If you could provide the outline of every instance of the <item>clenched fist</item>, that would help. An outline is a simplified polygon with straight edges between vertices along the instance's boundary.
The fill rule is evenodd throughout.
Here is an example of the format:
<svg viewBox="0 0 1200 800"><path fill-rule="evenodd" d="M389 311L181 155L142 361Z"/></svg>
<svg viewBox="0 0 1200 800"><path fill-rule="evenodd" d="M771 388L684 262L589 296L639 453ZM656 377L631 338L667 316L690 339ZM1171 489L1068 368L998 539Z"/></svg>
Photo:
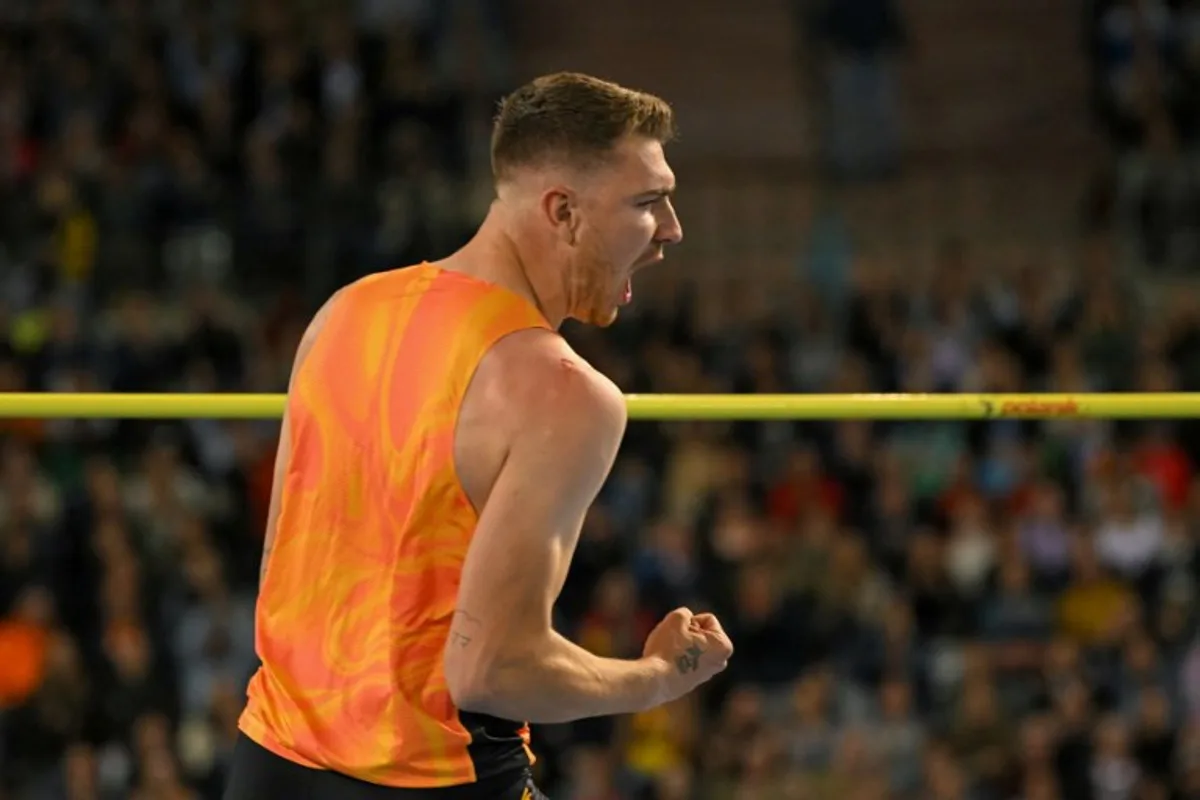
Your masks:
<svg viewBox="0 0 1200 800"><path fill-rule="evenodd" d="M665 702L669 702L686 694L724 670L733 651L733 645L714 614L705 613L696 615L686 608L679 608L669 613L648 636L643 652L644 657L658 659L669 665Z"/></svg>

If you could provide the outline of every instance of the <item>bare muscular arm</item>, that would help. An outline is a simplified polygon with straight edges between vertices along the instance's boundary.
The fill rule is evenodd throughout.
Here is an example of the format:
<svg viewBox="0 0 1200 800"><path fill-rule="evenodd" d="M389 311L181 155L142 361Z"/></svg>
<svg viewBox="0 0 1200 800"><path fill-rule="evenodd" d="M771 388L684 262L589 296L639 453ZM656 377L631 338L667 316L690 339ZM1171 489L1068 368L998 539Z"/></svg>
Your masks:
<svg viewBox="0 0 1200 800"><path fill-rule="evenodd" d="M618 660L598 657L566 640L551 628L551 610L565 579L584 516L611 468L625 425L624 399L611 383L568 356L566 346L546 338L517 355L504 370L503 388L491 394L507 398L496 413L511 435L510 450L483 508L464 567L456 617L445 651L445 671L452 697L458 707L511 719L550 723L643 710L665 701L670 664L660 659Z"/></svg>

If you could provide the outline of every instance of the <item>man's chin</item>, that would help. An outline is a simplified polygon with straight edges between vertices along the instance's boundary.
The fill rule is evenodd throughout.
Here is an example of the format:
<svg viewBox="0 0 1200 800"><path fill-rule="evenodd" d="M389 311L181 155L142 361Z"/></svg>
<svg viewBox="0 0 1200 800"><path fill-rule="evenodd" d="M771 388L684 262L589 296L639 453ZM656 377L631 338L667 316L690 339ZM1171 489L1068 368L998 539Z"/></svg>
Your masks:
<svg viewBox="0 0 1200 800"><path fill-rule="evenodd" d="M600 328L606 328L612 326L616 321L619 315L619 306L613 305L607 308L595 309L591 310L585 314L574 316L575 320L584 324Z"/></svg>
<svg viewBox="0 0 1200 800"><path fill-rule="evenodd" d="M619 315L619 308L614 306L606 312L597 313L590 324L600 328L606 328L612 326L616 321Z"/></svg>

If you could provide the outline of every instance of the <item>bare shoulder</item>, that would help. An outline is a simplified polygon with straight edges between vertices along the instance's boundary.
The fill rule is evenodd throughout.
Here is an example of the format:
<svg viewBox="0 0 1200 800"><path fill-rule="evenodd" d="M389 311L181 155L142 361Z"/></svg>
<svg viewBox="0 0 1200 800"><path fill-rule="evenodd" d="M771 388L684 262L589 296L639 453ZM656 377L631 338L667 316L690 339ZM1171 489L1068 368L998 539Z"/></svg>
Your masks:
<svg viewBox="0 0 1200 800"><path fill-rule="evenodd" d="M523 438L564 434L566 429L584 429L603 439L621 439L626 422L626 408L623 395L612 381L595 369L574 351L560 335L551 331L532 329L513 334L499 341L479 365L476 380L498 421Z"/></svg>
<svg viewBox="0 0 1200 800"><path fill-rule="evenodd" d="M576 354L559 334L543 329L527 329L510 334L497 342L479 362L461 404L455 440L455 458L462 486L477 509L486 505L501 475L519 473L549 489L564 482L586 486L598 479L611 465L624 434L626 415L624 399L615 385Z"/></svg>

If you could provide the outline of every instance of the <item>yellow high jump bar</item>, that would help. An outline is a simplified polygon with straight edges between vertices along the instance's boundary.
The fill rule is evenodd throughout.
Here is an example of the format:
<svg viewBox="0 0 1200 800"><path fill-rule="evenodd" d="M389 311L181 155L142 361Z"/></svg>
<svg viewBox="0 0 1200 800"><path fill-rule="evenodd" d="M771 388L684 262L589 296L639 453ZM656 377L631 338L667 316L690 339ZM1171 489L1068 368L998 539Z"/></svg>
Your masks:
<svg viewBox="0 0 1200 800"><path fill-rule="evenodd" d="M1009 418L1032 419L1076 418L1103 419L1169 419L1200 418L1200 393L1087 393L1077 394L751 394L626 395L631 420L833 420L837 419L914 420L924 419L959 420ZM265 419L281 417L286 397L280 394L119 394L91 393L0 393L0 418Z"/></svg>

